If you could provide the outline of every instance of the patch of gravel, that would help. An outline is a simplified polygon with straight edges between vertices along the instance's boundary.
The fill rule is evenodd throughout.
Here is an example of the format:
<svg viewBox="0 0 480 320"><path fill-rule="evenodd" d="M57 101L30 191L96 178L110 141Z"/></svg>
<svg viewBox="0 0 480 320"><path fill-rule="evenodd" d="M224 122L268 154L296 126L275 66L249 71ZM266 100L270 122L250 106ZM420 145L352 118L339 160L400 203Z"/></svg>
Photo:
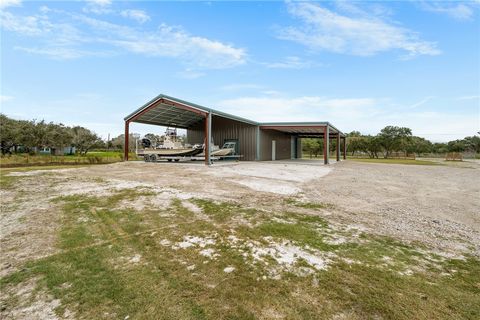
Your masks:
<svg viewBox="0 0 480 320"><path fill-rule="evenodd" d="M217 252L216 254L216 250L212 248L205 248L207 249L200 250L199 253L201 255L208 258L213 259L219 256L220 256Z"/></svg>
<svg viewBox="0 0 480 320"><path fill-rule="evenodd" d="M301 189L293 184L289 183L285 183L282 181L270 179L252 177L247 179L230 179L227 181L245 186L253 190L257 191L273 193L283 195L293 195L301 191Z"/></svg>
<svg viewBox="0 0 480 320"><path fill-rule="evenodd" d="M61 169L44 169L25 171L14 171L7 174L9 176L16 176L21 177L36 176L48 174L63 174L68 173L75 172L79 169L77 168L65 168Z"/></svg>
<svg viewBox="0 0 480 320"><path fill-rule="evenodd" d="M334 203L335 207L326 218L330 223L349 224L360 224L366 227L369 232L392 237L407 242L420 242L435 250L453 256L461 256L465 254L472 254L480 257L480 194L480 165L473 168L466 168L447 166L428 166L360 163L349 161L335 165L335 170L323 178L321 183L314 186L304 185L303 195L311 201Z"/></svg>
<svg viewBox="0 0 480 320"><path fill-rule="evenodd" d="M328 174L333 169L330 167L306 164L300 166L292 163L272 162L257 162L253 163L240 163L232 165L215 167L205 173L216 177L223 178L230 183L244 186L255 191L265 192L282 195L293 195L301 192L300 184L320 178Z"/></svg>
<svg viewBox="0 0 480 320"><path fill-rule="evenodd" d="M136 254L128 260L131 263L135 263L133 264L139 263L141 259L141 255L140 254Z"/></svg>
<svg viewBox="0 0 480 320"><path fill-rule="evenodd" d="M267 241L268 245L263 245L259 242L253 241L247 242L246 246L250 249L254 261L266 263L265 259L267 256L274 259L285 271L294 271L297 263L301 260L317 271L326 270L335 255L333 253L318 251L307 246L303 247L297 246L293 242L286 240L280 242L276 242L269 237L265 237L263 240Z"/></svg>
<svg viewBox="0 0 480 320"><path fill-rule="evenodd" d="M1 303L0 318L3 319L28 320L32 319L53 320L74 318L70 312L66 312L64 317L60 318L55 314L55 309L61 305L60 300L54 298L44 291L40 290L41 291L36 290L38 279L31 279L14 286L5 288L0 294L0 305ZM17 299L15 305L8 304L6 299L14 297Z"/></svg>
<svg viewBox="0 0 480 320"><path fill-rule="evenodd" d="M6 176L19 177L29 177L42 175L46 175L51 173L53 171L47 170L33 170L31 171L21 171L11 172L5 175L8 175Z"/></svg>
<svg viewBox="0 0 480 320"><path fill-rule="evenodd" d="M334 253L317 250L308 246L300 247L293 242L288 240L275 241L272 237L263 237L262 241L248 240L242 240L231 233L224 241L232 248L239 251L243 257L246 263L259 264L267 268L268 278L277 279L281 279L281 272L289 271L301 276L307 275L315 271L319 271L326 270L336 256ZM296 265L301 261L309 266L304 267ZM278 265L272 265L270 261L274 259Z"/></svg>
<svg viewBox="0 0 480 320"><path fill-rule="evenodd" d="M44 257L54 253L58 250L54 247L58 225L58 218L59 211L57 207L48 203L37 194L29 195L29 200L19 199L3 199L2 204L2 211L0 215L0 254L2 258L0 264L0 277L3 277L17 270L27 261Z"/></svg>
<svg viewBox="0 0 480 320"><path fill-rule="evenodd" d="M215 245L216 241L214 237L204 237L192 236L188 235L183 237L183 241L179 242L178 242L171 247L175 250L179 249L183 249L191 247L197 247L204 248L207 246Z"/></svg>
<svg viewBox="0 0 480 320"><path fill-rule="evenodd" d="M201 208L197 205L189 201L183 201L182 203L182 207L183 206L190 211L198 215L200 215L203 213L203 209ZM207 216L205 215L205 217L209 217Z"/></svg>
<svg viewBox="0 0 480 320"><path fill-rule="evenodd" d="M109 179L106 181L99 182L91 181L76 181L73 183L69 181L65 183L60 183L54 187L56 196L86 195L105 196L113 194L113 192L128 189L143 187L148 187L148 185L140 182L133 182L121 180L113 179Z"/></svg>
<svg viewBox="0 0 480 320"><path fill-rule="evenodd" d="M223 269L225 270L222 270L226 273L233 273L231 272L235 271L235 267L230 266Z"/></svg>

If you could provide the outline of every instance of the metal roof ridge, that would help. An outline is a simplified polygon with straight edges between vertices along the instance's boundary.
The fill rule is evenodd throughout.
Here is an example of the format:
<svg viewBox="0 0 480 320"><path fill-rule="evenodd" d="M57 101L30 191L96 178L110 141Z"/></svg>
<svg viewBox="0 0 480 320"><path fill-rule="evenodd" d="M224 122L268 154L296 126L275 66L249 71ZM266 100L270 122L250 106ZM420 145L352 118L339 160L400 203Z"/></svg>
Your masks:
<svg viewBox="0 0 480 320"><path fill-rule="evenodd" d="M255 121L248 119L236 116L225 112L210 108L200 105L184 100L174 97L163 94L159 94L159 95L149 101L123 119L125 120L129 119L142 110L161 99L173 100L172 101L190 106L205 112L207 112L235 120L255 125L259 125L259 123Z"/></svg>
<svg viewBox="0 0 480 320"><path fill-rule="evenodd" d="M294 124L299 125L326 125L332 128L344 136L344 133L327 121L309 122L259 122L237 116L221 111L211 108L206 107L184 100L167 95L163 94L158 95L124 118L125 121L131 118L160 99L164 99L171 100L178 103L187 105L205 112L207 112L227 118L258 126L279 125L285 125L285 126Z"/></svg>

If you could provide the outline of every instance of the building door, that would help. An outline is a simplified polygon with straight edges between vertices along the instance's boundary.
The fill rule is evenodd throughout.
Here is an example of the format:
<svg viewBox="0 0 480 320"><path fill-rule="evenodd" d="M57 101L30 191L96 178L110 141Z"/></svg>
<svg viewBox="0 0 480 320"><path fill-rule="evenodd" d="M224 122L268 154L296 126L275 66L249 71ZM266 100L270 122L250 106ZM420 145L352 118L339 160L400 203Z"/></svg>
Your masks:
<svg viewBox="0 0 480 320"><path fill-rule="evenodd" d="M297 147L298 139L297 137L291 136L291 159L296 159L298 157L297 152Z"/></svg>
<svg viewBox="0 0 480 320"><path fill-rule="evenodd" d="M272 161L275 161L276 159L276 141L274 140L272 140Z"/></svg>

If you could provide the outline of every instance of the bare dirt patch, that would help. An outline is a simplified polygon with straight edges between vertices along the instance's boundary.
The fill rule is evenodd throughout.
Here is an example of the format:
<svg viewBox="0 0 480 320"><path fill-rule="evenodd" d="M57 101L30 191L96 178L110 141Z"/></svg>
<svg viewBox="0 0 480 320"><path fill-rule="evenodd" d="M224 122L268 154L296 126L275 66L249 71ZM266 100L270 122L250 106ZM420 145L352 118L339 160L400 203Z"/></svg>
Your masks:
<svg viewBox="0 0 480 320"><path fill-rule="evenodd" d="M232 200L258 208L270 210L283 210L284 196L291 196L304 201L334 204L335 209L315 210L304 210L327 217L329 221L360 225L370 231L393 236L410 241L421 241L440 248L455 252L471 251L472 244L476 253L480 255L480 167L428 166L359 163L348 161L324 167L319 161L296 162L292 161L249 163L245 162L217 165L207 168L201 164L182 164L133 162L108 165L108 170L98 167L78 169L78 173L96 177L111 178L145 184L153 188L168 187L194 197L221 200Z"/></svg>
<svg viewBox="0 0 480 320"><path fill-rule="evenodd" d="M337 210L333 210L329 219L361 224L373 231L411 241L420 241L451 252L469 252L473 244L475 254L480 255L480 193L480 167L476 169L445 166L426 166L383 164L370 164L350 162L337 163L334 171L322 179L321 183L304 185L304 195L308 200L325 201L335 204Z"/></svg>
<svg viewBox="0 0 480 320"><path fill-rule="evenodd" d="M3 306L0 314L2 319L16 319L20 320L35 319L55 320L60 319L55 313L55 309L60 306L60 300L54 298L44 291L37 291L36 288L38 279L33 279L6 289L1 295L0 301L9 301L13 305L9 308Z"/></svg>
<svg viewBox="0 0 480 320"><path fill-rule="evenodd" d="M372 275L384 281L382 271L391 272L402 278L422 279L421 275L436 269L442 277L451 278L471 261L471 254L480 255L480 168L444 166L411 166L341 162L327 167L316 161L301 162L286 161L273 163L227 163L207 168L201 164L182 164L133 162L53 171L34 170L32 174L11 174L17 181L13 188L2 190L1 243L2 262L0 276L19 275L26 262L46 257L40 269L27 269L35 276L46 266L52 270L76 267L79 276L88 269L93 273L85 281L101 272L110 281L102 288L101 283L91 282L89 287L100 285L101 292L114 288L137 293L138 300L153 308L155 304L141 299L149 296L136 289L155 287L165 300L185 297L163 282L171 280L174 287L185 284L198 301L214 301L230 288L226 283L240 287L243 279L249 278L266 292L275 292L275 287L290 283L301 303L309 299L318 304L316 289L324 286L320 279L338 284L345 276L363 280L364 271L382 270ZM15 286L9 284L2 299L2 317L9 319L36 317L51 319L60 317L57 308L64 305L42 289L25 303L7 304L13 301L22 301L23 288L37 284L27 277ZM294 300L294 295L276 306L263 305L271 317L293 311L284 305ZM61 232L70 243L72 251L58 245ZM75 287L81 285L67 273L62 275ZM186 300L170 300L172 310ZM123 288L115 286L133 280L134 286ZM85 259L72 262L75 252ZM355 283L343 284L348 292ZM242 290L233 290L229 295L242 294ZM357 274L345 273L341 270L357 270ZM143 285L135 283L144 275ZM368 291L359 281L358 288ZM268 288L272 280L278 284ZM334 273L338 278L328 279Z"/></svg>

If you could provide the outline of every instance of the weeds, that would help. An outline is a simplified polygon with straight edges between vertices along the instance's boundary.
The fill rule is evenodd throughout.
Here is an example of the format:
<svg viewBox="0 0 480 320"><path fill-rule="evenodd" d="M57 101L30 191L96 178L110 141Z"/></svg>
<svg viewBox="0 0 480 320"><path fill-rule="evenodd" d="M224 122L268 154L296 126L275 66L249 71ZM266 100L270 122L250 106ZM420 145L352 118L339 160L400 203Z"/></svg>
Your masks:
<svg viewBox="0 0 480 320"><path fill-rule="evenodd" d="M309 209L331 209L335 207L332 204L324 203L303 202L293 198L288 198L284 200L284 203L288 205L292 205L296 207L304 208Z"/></svg>
<svg viewBox="0 0 480 320"><path fill-rule="evenodd" d="M68 307L78 318L193 319L248 319L282 317L292 319L332 318L337 317L399 319L477 319L480 315L480 261L474 257L467 257L463 260L444 259L419 252L418 248L386 237L379 237L366 234L349 238L348 242L337 245L328 244L325 237L334 235L349 236L333 229L323 218L292 211L267 214L232 203L222 203L199 199L193 200L213 222L200 219L176 198L169 208L139 211L121 207L122 202L155 195L141 189L130 189L116 192L107 196L68 196L55 199L55 203L62 206L62 222L58 237L58 252L48 257L28 262L24 268L0 279L0 290L31 279L38 279L38 289L46 289L53 297L61 300L62 304L56 311L60 317ZM266 257L267 265L251 263L238 248L243 243L251 242L260 243L266 236L276 241L290 240L295 246L312 248L332 255L332 261L326 270L301 275L286 271L276 280L263 276L277 264L276 259ZM184 249L162 244L167 238L173 245L187 235L211 236L215 241L205 247L193 246ZM235 218L241 214L251 221L251 226L235 224ZM200 254L200 249L214 249L218 256L208 258ZM299 258L296 267L309 268L309 263ZM235 245L227 240L232 233L240 240ZM226 267L234 267L233 273L223 272ZM408 275L403 272L408 269L414 271Z"/></svg>

